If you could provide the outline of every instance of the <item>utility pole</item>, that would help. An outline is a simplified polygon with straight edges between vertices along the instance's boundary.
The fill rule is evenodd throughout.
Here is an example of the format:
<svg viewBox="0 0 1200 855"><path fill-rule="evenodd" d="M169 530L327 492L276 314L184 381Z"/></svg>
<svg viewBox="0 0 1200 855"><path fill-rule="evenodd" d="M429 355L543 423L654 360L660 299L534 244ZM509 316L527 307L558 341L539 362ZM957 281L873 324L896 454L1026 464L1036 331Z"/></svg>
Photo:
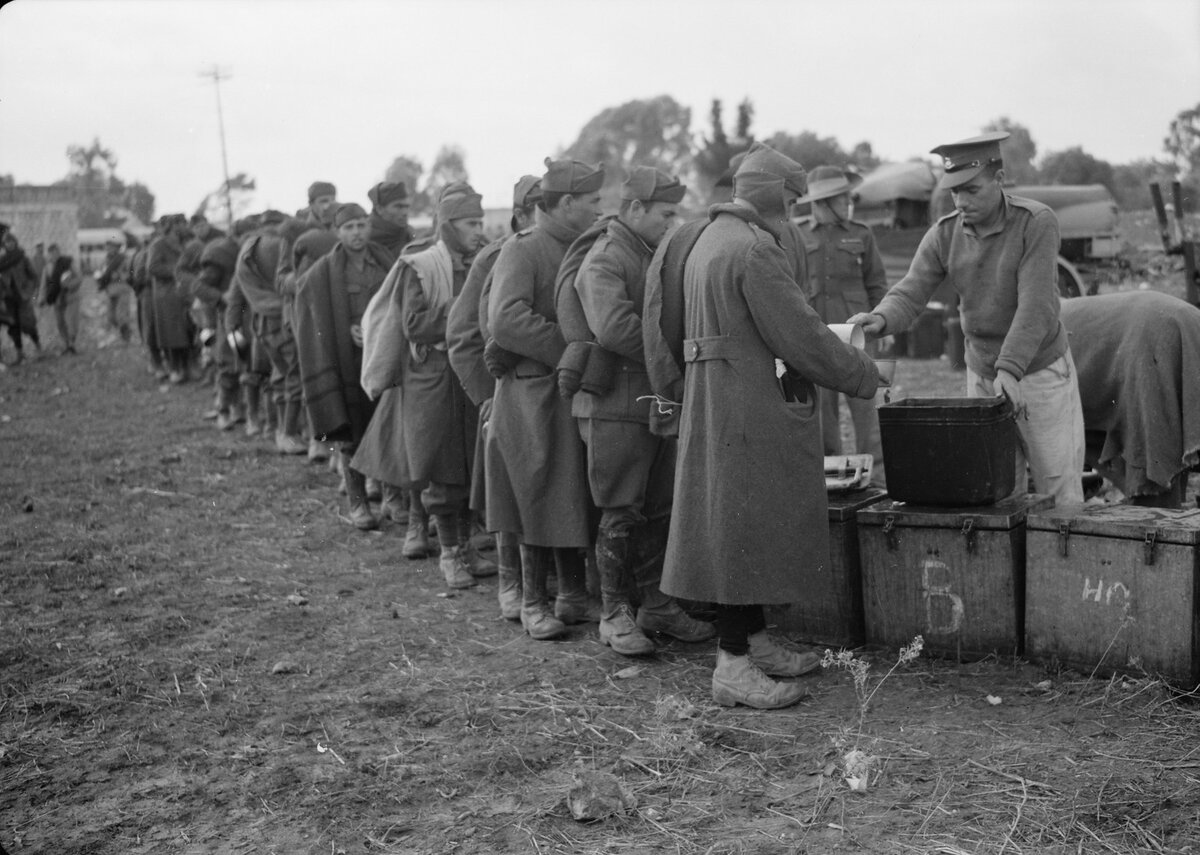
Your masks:
<svg viewBox="0 0 1200 855"><path fill-rule="evenodd" d="M214 85L216 93L224 181L223 186L227 215L227 228L232 231L233 221L233 214L228 167L221 98L220 93L220 81L229 79L231 75L214 64L208 71L200 72L200 76L211 79Z"/></svg>

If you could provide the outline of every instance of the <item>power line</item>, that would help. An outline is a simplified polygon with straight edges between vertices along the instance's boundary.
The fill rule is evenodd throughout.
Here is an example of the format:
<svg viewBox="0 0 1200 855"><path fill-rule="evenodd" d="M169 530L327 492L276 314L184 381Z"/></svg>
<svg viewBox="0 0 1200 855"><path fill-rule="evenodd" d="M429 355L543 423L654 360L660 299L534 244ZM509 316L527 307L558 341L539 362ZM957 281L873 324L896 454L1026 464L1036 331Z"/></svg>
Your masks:
<svg viewBox="0 0 1200 855"><path fill-rule="evenodd" d="M200 72L200 76L211 79L214 85L216 93L224 181L223 187L227 212L227 227L232 230L233 220L233 213L223 118L223 114L220 90L220 81L229 79L231 75L228 71L224 71L215 64L209 70Z"/></svg>

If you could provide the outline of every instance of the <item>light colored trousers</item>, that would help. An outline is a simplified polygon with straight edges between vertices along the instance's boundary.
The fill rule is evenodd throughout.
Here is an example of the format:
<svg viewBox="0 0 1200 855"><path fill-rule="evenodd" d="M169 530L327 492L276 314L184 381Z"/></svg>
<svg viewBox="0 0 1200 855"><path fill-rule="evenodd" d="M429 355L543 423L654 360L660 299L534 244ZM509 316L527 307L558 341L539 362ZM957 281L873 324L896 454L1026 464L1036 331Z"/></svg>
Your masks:
<svg viewBox="0 0 1200 855"><path fill-rule="evenodd" d="M1052 495L1058 508L1082 505L1083 501L1082 478L1085 446L1082 408L1075 365L1069 351L1044 369L1026 375L1018 382L1027 413L1016 420L1020 442L1017 457L1017 475L1015 495L1025 494L1027 482L1026 464L1033 478L1036 493ZM967 368L967 395L973 397L995 396L993 381L980 377Z"/></svg>
<svg viewBox="0 0 1200 855"><path fill-rule="evenodd" d="M80 321L81 289L63 289L60 293L53 306L58 332L64 347L74 348L78 334Z"/></svg>

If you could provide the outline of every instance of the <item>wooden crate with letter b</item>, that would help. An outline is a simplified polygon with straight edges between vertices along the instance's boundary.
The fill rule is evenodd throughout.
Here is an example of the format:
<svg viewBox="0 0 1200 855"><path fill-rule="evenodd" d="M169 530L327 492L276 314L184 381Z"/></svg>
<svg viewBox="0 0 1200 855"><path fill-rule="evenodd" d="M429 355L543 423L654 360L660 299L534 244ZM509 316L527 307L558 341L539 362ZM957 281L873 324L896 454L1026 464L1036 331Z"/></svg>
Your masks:
<svg viewBox="0 0 1200 855"><path fill-rule="evenodd" d="M1119 505L1085 507L1071 512L1052 509L1029 516L1028 541L1026 652L1032 659L1069 665L1086 674L1108 675L1115 672L1159 675L1193 688L1200 680L1200 610L1197 603L1198 547L1200 543L1200 510L1178 510Z"/></svg>
<svg viewBox="0 0 1200 855"><path fill-rule="evenodd" d="M896 648L908 644L917 634L924 637L926 651L942 656L976 658L995 653L1018 654L1024 637L1025 519L1030 512L1053 504L1049 496L1027 495L990 505L953 508L924 507L888 501L860 511L857 517L863 580L866 642Z"/></svg>

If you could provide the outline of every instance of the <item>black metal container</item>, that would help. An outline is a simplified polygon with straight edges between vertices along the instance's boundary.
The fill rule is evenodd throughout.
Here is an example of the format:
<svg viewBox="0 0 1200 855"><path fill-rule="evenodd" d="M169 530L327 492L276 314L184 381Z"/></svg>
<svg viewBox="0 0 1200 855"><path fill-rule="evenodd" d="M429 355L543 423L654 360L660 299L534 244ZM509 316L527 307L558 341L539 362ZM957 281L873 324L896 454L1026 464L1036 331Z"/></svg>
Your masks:
<svg viewBox="0 0 1200 855"><path fill-rule="evenodd" d="M1014 491L1017 436L1012 407L1006 398L908 398L878 407L885 470L889 495L893 500L933 506L992 505Z"/></svg>

